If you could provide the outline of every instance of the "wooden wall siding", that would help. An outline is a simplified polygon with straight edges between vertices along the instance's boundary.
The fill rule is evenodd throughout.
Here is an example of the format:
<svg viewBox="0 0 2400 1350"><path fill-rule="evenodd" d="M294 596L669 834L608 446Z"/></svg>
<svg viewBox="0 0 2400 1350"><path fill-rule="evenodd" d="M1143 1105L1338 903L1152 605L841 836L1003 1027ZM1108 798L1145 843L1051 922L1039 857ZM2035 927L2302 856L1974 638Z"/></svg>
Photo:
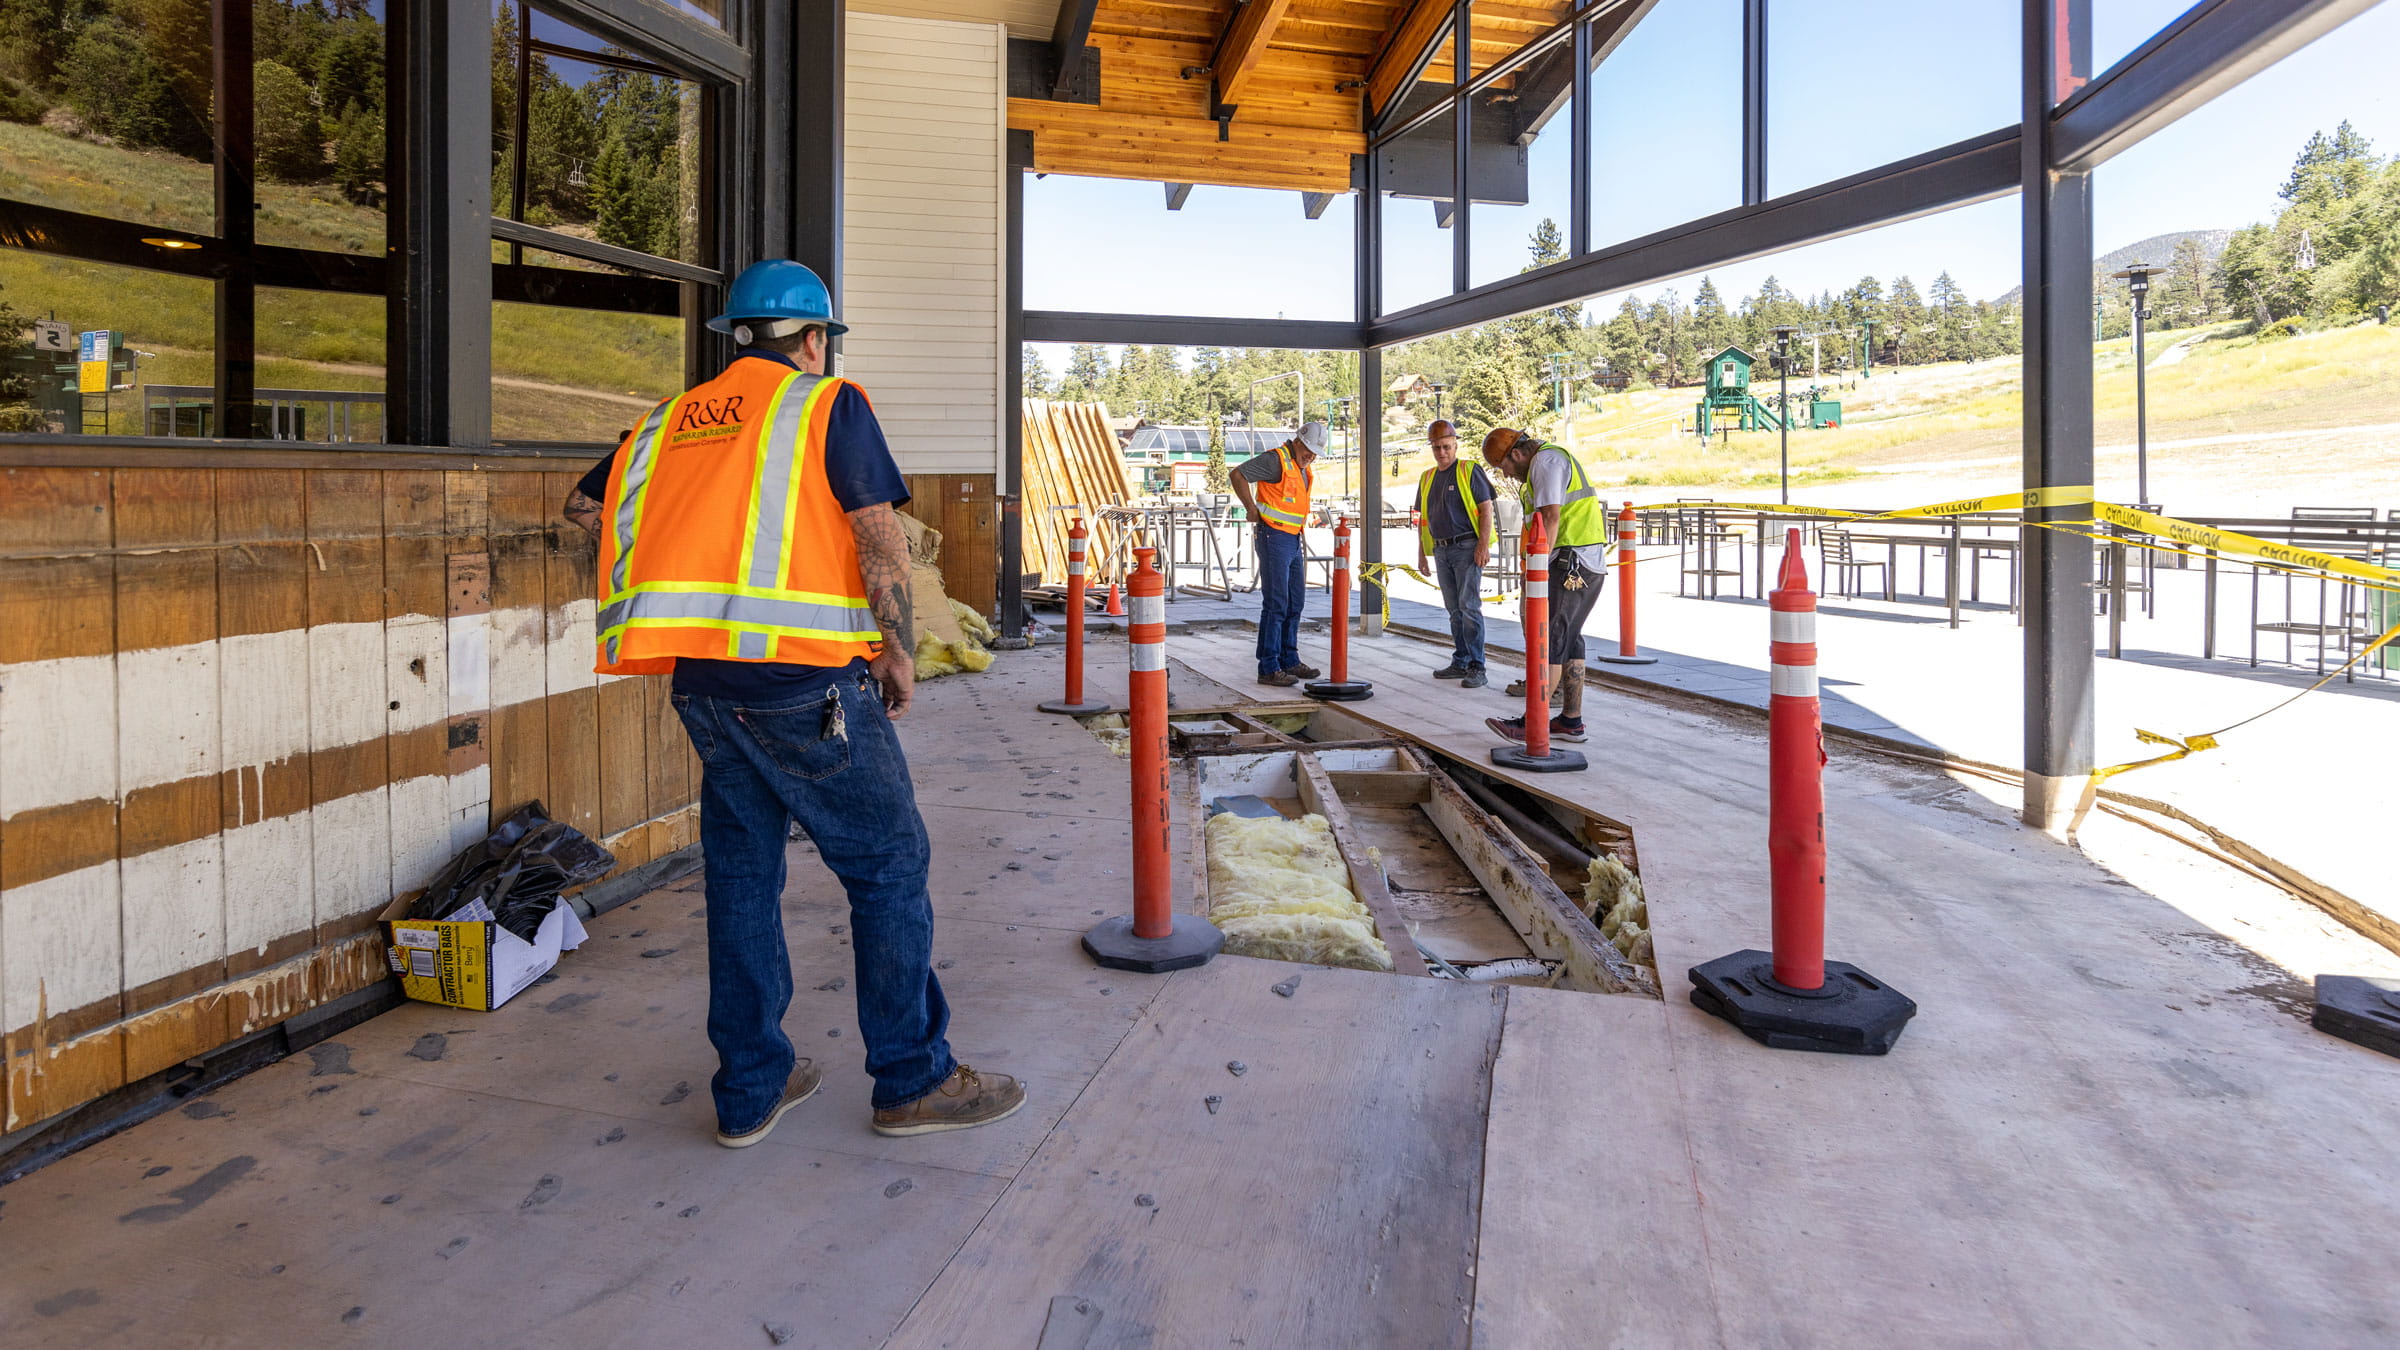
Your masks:
<svg viewBox="0 0 2400 1350"><path fill-rule="evenodd" d="M694 842L696 768L660 681L593 675L593 543L554 517L574 472L336 468L109 468L20 466L0 469L0 1044L7 1068L3 1130L17 1129L384 977L376 913L529 798L608 844L627 868Z"/></svg>
<svg viewBox="0 0 2400 1350"><path fill-rule="evenodd" d="M944 589L950 596L989 616L996 612L997 598L999 513L993 474L908 474L907 483L912 496L907 512L943 535L941 566Z"/></svg>
<svg viewBox="0 0 2400 1350"><path fill-rule="evenodd" d="M914 474L991 474L997 472L1001 447L1004 31L996 26L853 13L848 19L843 317L852 329L843 339L843 372L868 390L902 471Z"/></svg>

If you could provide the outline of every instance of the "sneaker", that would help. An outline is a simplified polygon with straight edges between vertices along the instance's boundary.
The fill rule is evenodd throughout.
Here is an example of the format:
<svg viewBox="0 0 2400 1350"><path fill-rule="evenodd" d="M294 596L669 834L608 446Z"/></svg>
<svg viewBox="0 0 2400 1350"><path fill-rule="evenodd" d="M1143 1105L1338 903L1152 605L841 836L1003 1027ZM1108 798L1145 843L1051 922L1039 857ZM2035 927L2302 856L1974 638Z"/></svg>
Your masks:
<svg viewBox="0 0 2400 1350"><path fill-rule="evenodd" d="M1484 687L1488 684L1486 672L1480 668L1467 670L1462 680L1461 689L1474 689Z"/></svg>
<svg viewBox="0 0 2400 1350"><path fill-rule="evenodd" d="M1324 672L1318 668L1302 664L1295 664L1285 668L1284 673L1305 680L1314 680L1322 678Z"/></svg>
<svg viewBox="0 0 2400 1350"><path fill-rule="evenodd" d="M1525 724L1522 715L1505 719L1497 718L1486 718L1486 724L1490 729L1508 741L1521 744L1525 741Z"/></svg>
<svg viewBox="0 0 2400 1350"><path fill-rule="evenodd" d="M1258 683L1277 687L1290 687L1300 683L1300 677L1290 671L1286 670L1258 677Z"/></svg>
<svg viewBox="0 0 2400 1350"><path fill-rule="evenodd" d="M814 1094L821 1084L821 1073L809 1058L801 1058L787 1081L787 1088L781 1100L762 1122L749 1130L738 1133L729 1133L720 1126L715 1135L716 1142L727 1148L746 1148L765 1138L784 1115Z"/></svg>
<svg viewBox="0 0 2400 1350"><path fill-rule="evenodd" d="M883 1136L907 1136L970 1128L1004 1119L1023 1107L1026 1095L1023 1085L1014 1077L1002 1074L980 1074L962 1062L935 1091L909 1104L874 1111L872 1129Z"/></svg>
<svg viewBox="0 0 2400 1350"><path fill-rule="evenodd" d="M1433 673L1433 679L1460 679L1470 674L1470 669L1453 662L1438 670Z"/></svg>
<svg viewBox="0 0 2400 1350"><path fill-rule="evenodd" d="M1569 719L1562 715L1551 719L1549 726L1550 736L1554 740L1576 743L1584 743L1587 738L1585 723L1580 719Z"/></svg>

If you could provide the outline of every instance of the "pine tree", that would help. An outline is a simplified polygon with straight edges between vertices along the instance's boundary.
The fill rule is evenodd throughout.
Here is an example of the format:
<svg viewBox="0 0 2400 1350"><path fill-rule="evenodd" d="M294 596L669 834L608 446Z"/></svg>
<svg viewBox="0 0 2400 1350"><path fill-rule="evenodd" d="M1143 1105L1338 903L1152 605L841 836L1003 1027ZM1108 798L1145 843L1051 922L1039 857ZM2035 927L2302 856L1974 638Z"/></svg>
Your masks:
<svg viewBox="0 0 2400 1350"><path fill-rule="evenodd" d="M1029 398L1048 398L1053 390L1051 377L1045 362L1037 348L1030 344L1024 344L1021 349L1021 374L1022 396Z"/></svg>
<svg viewBox="0 0 2400 1350"><path fill-rule="evenodd" d="M1732 319L1711 277L1704 275L1691 307L1692 339L1699 354L1703 359L1711 357L1733 342L1735 335Z"/></svg>
<svg viewBox="0 0 2400 1350"><path fill-rule="evenodd" d="M325 136L310 90L297 73L275 61L255 62L254 77L256 163L261 176L293 182L314 180L323 173Z"/></svg>
<svg viewBox="0 0 2400 1350"><path fill-rule="evenodd" d="M1204 481L1209 491L1221 493L1230 490L1230 468L1227 462L1223 419L1212 411L1208 419L1209 437Z"/></svg>
<svg viewBox="0 0 2400 1350"><path fill-rule="evenodd" d="M1097 345L1078 344L1071 348L1069 363L1059 387L1059 398L1071 401L1095 401L1109 379L1110 367L1105 349Z"/></svg>
<svg viewBox="0 0 2400 1350"><path fill-rule="evenodd" d="M352 202L369 206L381 205L385 157L383 114L354 102L348 106L338 125L335 150L334 177L337 188Z"/></svg>

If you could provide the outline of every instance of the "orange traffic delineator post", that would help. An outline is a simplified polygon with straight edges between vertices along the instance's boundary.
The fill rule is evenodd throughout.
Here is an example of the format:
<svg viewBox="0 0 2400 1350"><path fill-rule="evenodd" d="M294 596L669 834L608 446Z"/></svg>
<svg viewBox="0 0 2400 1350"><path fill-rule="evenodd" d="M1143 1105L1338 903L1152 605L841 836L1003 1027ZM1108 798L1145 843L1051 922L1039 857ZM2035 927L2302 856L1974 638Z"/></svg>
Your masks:
<svg viewBox="0 0 2400 1350"><path fill-rule="evenodd" d="M1038 710L1055 714L1083 716L1108 712L1111 706L1105 701L1087 702L1084 696L1085 614L1086 569L1088 532L1082 519L1078 515L1072 521L1068 537L1069 594L1066 609L1067 632L1064 693L1062 699L1038 704Z"/></svg>
<svg viewBox="0 0 2400 1350"><path fill-rule="evenodd" d="M1203 965L1223 947L1223 936L1205 917L1173 913L1169 839L1172 798L1169 776L1168 679L1166 669L1164 576L1153 567L1154 548L1138 548L1131 578L1132 610L1129 626L1129 673L1131 797L1128 814L1132 832L1134 896L1131 915L1112 917L1088 931L1082 939L1086 952L1103 967L1158 974Z"/></svg>
<svg viewBox="0 0 2400 1350"><path fill-rule="evenodd" d="M1631 502L1626 502L1617 521L1619 609L1619 651L1615 654L1594 654L1598 661L1616 664L1654 664L1658 658L1638 654L1636 633L1635 550L1637 526L1636 512Z"/></svg>
<svg viewBox="0 0 2400 1350"><path fill-rule="evenodd" d="M1331 701L1357 701L1372 697L1371 681L1351 681L1348 671L1348 642L1350 622L1351 562L1350 546L1351 531L1346 516L1337 519L1334 533L1334 556L1331 595L1331 679L1309 682L1303 686L1303 693L1312 698Z"/></svg>
<svg viewBox="0 0 2400 1350"><path fill-rule="evenodd" d="M1823 775L1824 756L1815 641L1816 600L1805 575L1800 529L1790 529L1777 588L1771 594L1769 773L1772 952L1742 950L1690 969L1693 1003L1769 1047L1871 1055L1887 1053L1917 1009L1913 1001L1848 963L1824 960L1825 854Z"/></svg>
<svg viewBox="0 0 2400 1350"><path fill-rule="evenodd" d="M1528 511L1525 523L1521 624L1526 667L1525 686L1524 742L1495 748L1489 753L1494 764L1531 772L1560 772L1585 770L1589 764L1581 752L1554 748L1550 743L1547 687L1548 644L1548 578L1549 542L1543 519L1537 511Z"/></svg>

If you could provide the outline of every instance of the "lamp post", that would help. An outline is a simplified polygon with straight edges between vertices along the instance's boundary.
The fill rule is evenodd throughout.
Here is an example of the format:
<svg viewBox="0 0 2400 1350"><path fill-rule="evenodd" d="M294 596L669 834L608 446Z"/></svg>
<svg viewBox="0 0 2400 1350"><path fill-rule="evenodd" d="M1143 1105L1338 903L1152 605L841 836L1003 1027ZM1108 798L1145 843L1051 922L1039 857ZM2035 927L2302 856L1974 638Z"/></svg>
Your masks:
<svg viewBox="0 0 2400 1350"><path fill-rule="evenodd" d="M1789 505L1789 468L1788 445L1789 418L1788 385L1791 340L1798 328L1786 325L1773 327L1774 358L1779 376L1779 397L1777 410L1781 482L1780 503Z"/></svg>
<svg viewBox="0 0 2400 1350"><path fill-rule="evenodd" d="M2151 500L2147 488L2146 445L2146 383L2144 323L2147 317L2146 298L2154 268L2138 260L2113 276L2127 281L2131 297L2137 414L2137 482L2136 503L2147 509Z"/></svg>
<svg viewBox="0 0 2400 1350"><path fill-rule="evenodd" d="M1442 396L1446 387L1443 383L1436 382L1431 385L1431 391L1433 395L1435 420L1442 420Z"/></svg>

